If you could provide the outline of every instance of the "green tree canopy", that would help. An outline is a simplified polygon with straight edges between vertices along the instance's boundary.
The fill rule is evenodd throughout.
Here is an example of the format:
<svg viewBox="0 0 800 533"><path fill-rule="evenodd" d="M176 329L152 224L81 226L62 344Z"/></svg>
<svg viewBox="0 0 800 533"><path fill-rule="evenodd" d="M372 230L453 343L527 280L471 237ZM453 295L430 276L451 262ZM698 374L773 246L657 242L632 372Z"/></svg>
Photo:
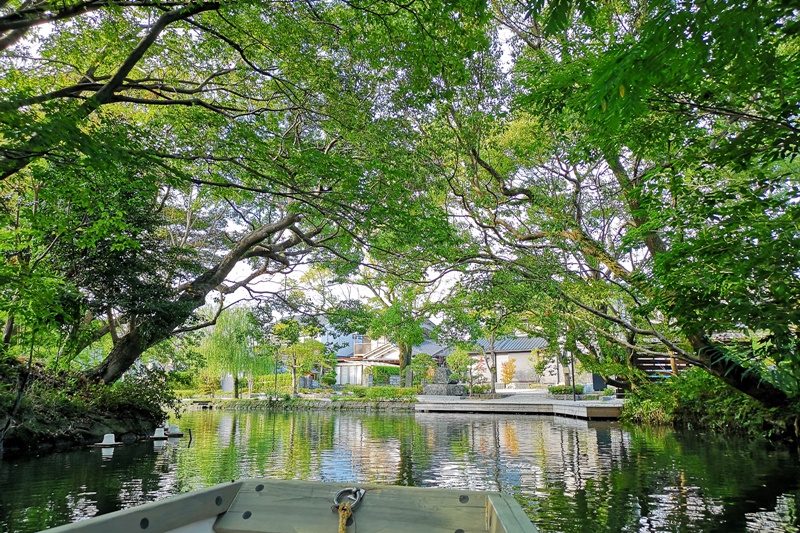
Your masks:
<svg viewBox="0 0 800 533"><path fill-rule="evenodd" d="M221 297L246 288L253 297L270 298L269 291L252 287L309 261L330 261L340 271L351 270L371 248L390 245L397 228L420 233L428 219L442 219L441 207L422 192L437 167L417 158L413 150L430 106L448 95L436 79L441 71L465 72L460 59L484 43L481 3L426 2L397 6L391 3L311 2L290 5L236 0L229 2L106 2L3 4L0 10L0 149L2 286L3 352L7 354L38 324L59 328L63 350L75 355L105 336L114 340L103 361L87 371L90 378L112 383L135 362L144 350L171 336L208 325L194 314L211 293Z"/></svg>
<svg viewBox="0 0 800 533"><path fill-rule="evenodd" d="M293 395L298 393L298 374L308 373L315 369L319 369L323 373L332 371L336 365L335 354L323 343L311 337L319 333L318 327L310 326L305 326L295 319L283 319L273 326L272 331L280 343L280 347L278 351L284 366L291 372Z"/></svg>
<svg viewBox="0 0 800 533"><path fill-rule="evenodd" d="M531 288L567 321L567 343L580 342L596 360L606 341L631 354L678 355L770 406L783 406L798 392L796 310L788 302L798 295L798 257L796 137L797 15L785 2L749 2L744 5L719 2L592 3L566 1L525 5L509 2L494 3L499 23L512 30L513 61L509 78L496 65L470 80L474 88L452 112L448 149L460 156L451 162L454 200L469 216L484 240L483 253L496 267L528 281ZM732 347L714 336L742 329L751 332L751 345Z"/></svg>

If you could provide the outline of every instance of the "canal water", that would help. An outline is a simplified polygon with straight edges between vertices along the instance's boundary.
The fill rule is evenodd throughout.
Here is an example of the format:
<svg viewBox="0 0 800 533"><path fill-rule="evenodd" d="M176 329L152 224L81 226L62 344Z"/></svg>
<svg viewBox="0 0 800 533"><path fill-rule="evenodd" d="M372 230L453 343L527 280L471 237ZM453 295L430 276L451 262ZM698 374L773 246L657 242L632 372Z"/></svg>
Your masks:
<svg viewBox="0 0 800 533"><path fill-rule="evenodd" d="M514 494L541 532L689 532L800 531L800 463L796 454L758 442L693 433L622 427L615 423L588 422L549 417L452 414L374 414L322 412L269 413L259 412L197 411L185 413L179 424L194 436L160 446L149 443L126 445L111 452L87 448L38 458L0 461L0 531L7 533L31 532L223 482L247 477L372 483L499 491Z"/></svg>

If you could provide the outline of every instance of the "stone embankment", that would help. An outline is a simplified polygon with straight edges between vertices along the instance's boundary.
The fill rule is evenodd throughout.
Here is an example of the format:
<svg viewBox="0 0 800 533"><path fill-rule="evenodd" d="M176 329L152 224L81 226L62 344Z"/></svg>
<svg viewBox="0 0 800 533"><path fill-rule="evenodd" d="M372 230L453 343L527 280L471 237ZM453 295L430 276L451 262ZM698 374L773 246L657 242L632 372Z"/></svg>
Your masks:
<svg viewBox="0 0 800 533"><path fill-rule="evenodd" d="M265 399L213 399L209 401L189 400L186 404L187 408L194 409L259 410L298 411L309 410L362 411L368 412L377 411L402 412L414 412L414 401L389 400L351 400L343 401L326 398L294 398L273 400Z"/></svg>
<svg viewBox="0 0 800 533"><path fill-rule="evenodd" d="M95 414L88 414L66 424L57 427L35 420L11 427L0 447L0 457L6 459L14 457L38 455L62 451L101 442L105 434L114 433L118 441L129 442L146 439L153 434L155 423L136 413L111 417Z"/></svg>

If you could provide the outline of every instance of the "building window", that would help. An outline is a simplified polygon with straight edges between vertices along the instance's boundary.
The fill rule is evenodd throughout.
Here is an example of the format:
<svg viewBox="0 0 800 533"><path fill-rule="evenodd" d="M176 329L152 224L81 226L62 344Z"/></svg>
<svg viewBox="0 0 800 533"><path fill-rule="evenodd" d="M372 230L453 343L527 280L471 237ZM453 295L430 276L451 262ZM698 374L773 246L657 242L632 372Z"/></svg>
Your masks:
<svg viewBox="0 0 800 533"><path fill-rule="evenodd" d="M371 349L371 339L368 335L355 334L353 335L354 345L354 355L362 355L369 352Z"/></svg>

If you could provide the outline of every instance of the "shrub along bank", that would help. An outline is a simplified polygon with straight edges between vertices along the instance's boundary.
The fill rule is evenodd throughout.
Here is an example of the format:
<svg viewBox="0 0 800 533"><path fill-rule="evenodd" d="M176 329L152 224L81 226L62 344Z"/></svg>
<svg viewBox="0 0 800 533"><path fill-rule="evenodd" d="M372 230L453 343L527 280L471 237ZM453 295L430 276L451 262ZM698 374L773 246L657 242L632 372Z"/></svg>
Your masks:
<svg viewBox="0 0 800 533"><path fill-rule="evenodd" d="M774 439L796 439L800 432L800 401L787 408L766 408L750 397L732 388L697 367L686 371L657 383L645 383L627 394L622 416L624 421L650 425L662 425L768 437Z"/></svg>
<svg viewBox="0 0 800 533"><path fill-rule="evenodd" d="M27 370L15 365L5 367L9 373L0 385L0 449L6 457L60 450L101 441L104 433L114 433L118 440L125 434L129 439L149 435L165 418L169 409L176 410L179 403L167 383L165 373L149 372L136 376L130 376L111 385L89 382L79 375L62 372L54 373L35 366L25 380ZM19 396L19 385L25 383L24 395Z"/></svg>
<svg viewBox="0 0 800 533"><path fill-rule="evenodd" d="M388 386L382 387L367 387L347 385L341 394L321 391L296 397L292 397L287 394L261 399L214 399L211 404L216 408L238 410L291 410L314 409L349 410L392 410L413 411L418 391L416 387L405 388Z"/></svg>
<svg viewBox="0 0 800 533"><path fill-rule="evenodd" d="M259 410L282 411L317 410L353 411L414 411L414 402L407 400L376 400L354 399L346 401L339 401L335 398L281 398L269 400L259 399L233 399L229 400L217 399L210 403L215 409L230 410Z"/></svg>

